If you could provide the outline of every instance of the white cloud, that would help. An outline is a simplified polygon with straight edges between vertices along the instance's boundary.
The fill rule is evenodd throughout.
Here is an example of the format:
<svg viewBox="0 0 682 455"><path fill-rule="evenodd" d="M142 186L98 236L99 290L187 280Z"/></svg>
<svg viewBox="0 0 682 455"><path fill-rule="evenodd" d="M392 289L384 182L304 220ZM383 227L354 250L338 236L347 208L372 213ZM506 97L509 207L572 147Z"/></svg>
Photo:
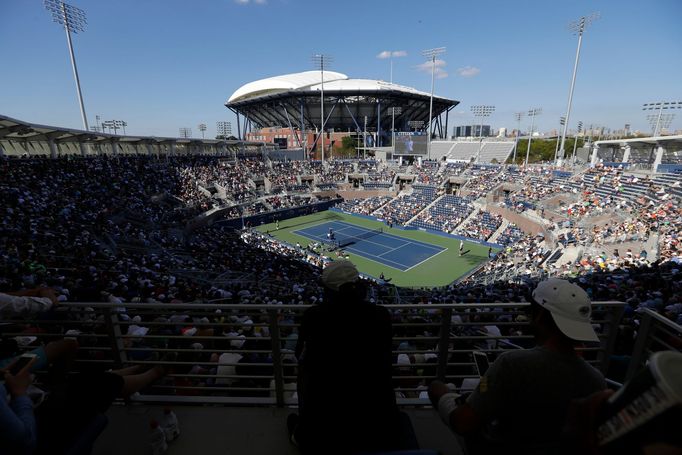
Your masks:
<svg viewBox="0 0 682 455"><path fill-rule="evenodd" d="M464 66L466 67L459 68L458 67L457 72L460 76L465 77L473 77L477 76L480 72L480 68L475 67L471 66Z"/></svg>
<svg viewBox="0 0 682 455"><path fill-rule="evenodd" d="M376 57L379 59L386 59L392 57L403 57L407 56L407 52L402 50L396 51L390 51L386 50L379 53Z"/></svg>
<svg viewBox="0 0 682 455"><path fill-rule="evenodd" d="M444 68L447 64L444 60L438 59L436 59L435 62L431 61L428 61L423 63L416 66L417 71L428 72L430 73L434 65L436 69L436 73L440 69Z"/></svg>
<svg viewBox="0 0 682 455"><path fill-rule="evenodd" d="M422 72L431 73L433 67L435 67L434 73L436 78L441 79L448 77L448 72L444 69L447 65L446 61L439 59L434 60L436 61L428 61L418 65L416 67L417 70Z"/></svg>

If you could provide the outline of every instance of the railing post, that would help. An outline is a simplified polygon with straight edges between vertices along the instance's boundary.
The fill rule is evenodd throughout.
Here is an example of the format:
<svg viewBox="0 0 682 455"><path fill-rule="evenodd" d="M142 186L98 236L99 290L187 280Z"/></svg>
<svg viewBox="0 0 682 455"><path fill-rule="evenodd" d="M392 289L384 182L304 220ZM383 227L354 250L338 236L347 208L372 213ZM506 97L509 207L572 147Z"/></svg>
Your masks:
<svg viewBox="0 0 682 455"><path fill-rule="evenodd" d="M445 383L447 368L450 331L451 324L452 310L451 308L446 308L442 310L442 317L440 329L440 337L438 345L438 357L437 378Z"/></svg>
<svg viewBox="0 0 682 455"><path fill-rule="evenodd" d="M598 359L600 363L600 370L605 375L607 374L611 356L612 356L618 334L618 329L624 310L623 305L615 307L608 307L606 321L607 319L608 330L606 339L602 340L601 345L602 350L599 353Z"/></svg>
<svg viewBox="0 0 682 455"><path fill-rule="evenodd" d="M625 381L629 381L639 369L644 357L645 351L647 347L652 326L652 318L648 312L650 310L645 310L639 314L641 314L640 326L638 332L630 362Z"/></svg>
<svg viewBox="0 0 682 455"><path fill-rule="evenodd" d="M104 311L104 318L107 329L107 331L111 341L112 356L116 368L122 368L127 361L127 355L124 349L124 342L121 331L117 312L113 312L111 308L106 308Z"/></svg>
<svg viewBox="0 0 682 455"><path fill-rule="evenodd" d="M278 314L276 310L268 310L270 329L271 346L272 352L273 367L275 386L275 391L276 403L278 407L284 406L284 387L283 368L281 352L281 340L278 319Z"/></svg>

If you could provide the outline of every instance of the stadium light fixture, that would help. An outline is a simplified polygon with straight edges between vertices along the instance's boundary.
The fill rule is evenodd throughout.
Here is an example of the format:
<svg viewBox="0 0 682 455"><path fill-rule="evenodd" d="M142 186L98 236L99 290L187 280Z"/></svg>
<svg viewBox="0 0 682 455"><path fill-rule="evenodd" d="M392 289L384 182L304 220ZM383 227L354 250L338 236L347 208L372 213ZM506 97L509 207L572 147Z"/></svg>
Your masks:
<svg viewBox="0 0 682 455"><path fill-rule="evenodd" d="M559 138L559 132L557 132L557 138L555 148L555 161L557 160L559 148L560 141ZM566 118L565 116L561 116L559 121L560 127L560 129L564 126L566 122Z"/></svg>
<svg viewBox="0 0 682 455"><path fill-rule="evenodd" d="M535 117L542 113L542 108L533 108L528 111L528 114L531 118L531 125L530 129L526 156L524 166L526 167L528 166L529 156L531 146L532 136L533 136L534 122Z"/></svg>
<svg viewBox="0 0 682 455"><path fill-rule="evenodd" d="M482 131L483 123L483 119L489 117L495 110L495 106L487 105L476 105L471 107L471 111L474 117L480 117L480 126L479 137L483 138Z"/></svg>
<svg viewBox="0 0 682 455"><path fill-rule="evenodd" d="M207 129L207 128L206 124L202 123L198 125L198 129L200 130L202 135L202 139L206 138L205 137L205 132Z"/></svg>
<svg viewBox="0 0 682 455"><path fill-rule="evenodd" d="M192 132L191 128L186 127L182 127L180 128L179 129L179 136L186 139L191 137L192 136Z"/></svg>
<svg viewBox="0 0 682 455"><path fill-rule="evenodd" d="M89 130L77 68L72 44L71 33L83 33L87 24L87 19L83 10L58 0L44 0L44 6L52 15L53 21L63 26L66 33L72 68L76 85L79 104L84 130Z"/></svg>
<svg viewBox="0 0 682 455"><path fill-rule="evenodd" d="M424 124L424 121L418 120L410 120L412 121L408 121L408 125L416 132L417 130L422 128Z"/></svg>
<svg viewBox="0 0 682 455"><path fill-rule="evenodd" d="M567 110L566 111L566 121L562 129L561 142L558 153L557 165L564 157L564 149L568 123L570 120L571 109L577 71L579 60L583 34L585 29L601 16L598 12L587 16L583 16L576 21L569 23L569 30L578 35L578 43L569 93Z"/></svg>
<svg viewBox="0 0 682 455"><path fill-rule="evenodd" d="M483 125L483 119L489 117L491 113L495 111L495 106L483 105L476 105L470 107L474 117L480 117L479 142L479 146L475 162L479 162L482 149L483 137L482 131Z"/></svg>
<svg viewBox="0 0 682 455"><path fill-rule="evenodd" d="M123 129L124 134L125 136L125 127L127 126L127 122L120 120L107 120L102 123L103 128L107 126L107 129L112 130L113 128L114 134L117 134L118 129Z"/></svg>
<svg viewBox="0 0 682 455"><path fill-rule="evenodd" d="M427 141L427 149L428 153L427 157L430 161L431 155L431 129L433 109L433 101L434 87L435 77L436 61L436 57L446 52L446 47L440 47L424 50L422 51L422 55L430 60L431 64L431 77L431 91L430 95L429 116Z"/></svg>
<svg viewBox="0 0 682 455"><path fill-rule="evenodd" d="M516 160L518 144L519 140L521 123L522 117L523 119L524 112L517 112L513 114L517 123L517 128L515 142L513 155L513 159L512 163L514 163L515 165Z"/></svg>
<svg viewBox="0 0 682 455"><path fill-rule="evenodd" d="M225 121L219 121L217 122L216 123L216 129L218 136L222 136L224 139L228 137L232 134L232 127L231 122Z"/></svg>
<svg viewBox="0 0 682 455"><path fill-rule="evenodd" d="M583 126L583 122L579 121L577 125L577 130L575 135L573 151L572 162L572 166L575 166L577 147L578 137L581 132L582 132Z"/></svg>
<svg viewBox="0 0 682 455"><path fill-rule="evenodd" d="M664 109L666 111L678 109L682 109L682 101L673 102L663 102L647 103L643 105L642 110L645 111L658 111L658 114L650 114L646 116L652 128L652 136L656 137L659 135L661 130L669 127L674 117L674 113L663 113Z"/></svg>
<svg viewBox="0 0 682 455"><path fill-rule="evenodd" d="M392 143L393 153L395 153L395 115L399 115L403 112L401 107L392 107L391 109L392 121Z"/></svg>
<svg viewBox="0 0 682 455"><path fill-rule="evenodd" d="M320 69L321 81L321 87L320 106L321 110L320 117L320 122L321 126L319 134L320 134L319 139L321 143L321 158L324 162L324 68L333 62L333 58L329 55L325 54L316 54L312 56L312 60L315 66Z"/></svg>

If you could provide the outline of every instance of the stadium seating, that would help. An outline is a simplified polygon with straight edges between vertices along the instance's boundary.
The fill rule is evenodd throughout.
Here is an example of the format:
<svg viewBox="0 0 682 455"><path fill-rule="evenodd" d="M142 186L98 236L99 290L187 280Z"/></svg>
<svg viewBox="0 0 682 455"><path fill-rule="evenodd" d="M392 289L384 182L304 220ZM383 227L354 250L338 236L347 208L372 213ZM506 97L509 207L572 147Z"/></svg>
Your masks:
<svg viewBox="0 0 682 455"><path fill-rule="evenodd" d="M473 206L470 200L456 196L450 195L444 195L436 201L436 203L420 213L418 217L409 223L410 226L421 228L450 232L469 216L473 210Z"/></svg>

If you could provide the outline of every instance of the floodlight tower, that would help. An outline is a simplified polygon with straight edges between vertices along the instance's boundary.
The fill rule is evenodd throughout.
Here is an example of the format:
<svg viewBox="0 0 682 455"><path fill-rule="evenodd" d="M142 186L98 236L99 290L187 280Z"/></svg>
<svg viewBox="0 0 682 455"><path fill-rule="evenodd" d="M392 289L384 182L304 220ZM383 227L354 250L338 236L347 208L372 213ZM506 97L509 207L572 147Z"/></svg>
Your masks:
<svg viewBox="0 0 682 455"><path fill-rule="evenodd" d="M515 164L519 139L520 132L520 128L521 120L524 114L524 112L517 112L513 114L517 123L517 129L514 148L513 157L513 161L511 162Z"/></svg>
<svg viewBox="0 0 682 455"><path fill-rule="evenodd" d="M58 0L44 0L44 5L47 10L51 12L53 21L63 26L65 30L66 34L74 78L76 83L77 93L84 130L89 130L84 105L76 63L71 38L71 32L75 33L84 32L87 24L85 13L82 9L73 6Z"/></svg>
<svg viewBox="0 0 682 455"><path fill-rule="evenodd" d="M401 107L393 107L391 108L392 120L392 143L393 153L395 153L395 114L399 115L403 112Z"/></svg>
<svg viewBox="0 0 682 455"><path fill-rule="evenodd" d="M205 123L202 123L198 125L198 129L200 130L202 135L202 139L206 138L205 137L205 132L207 129L207 127Z"/></svg>
<svg viewBox="0 0 682 455"><path fill-rule="evenodd" d="M446 52L446 47L439 47L422 51L422 55L427 58L431 61L432 72L431 85L430 101L429 110L429 119L428 126L427 147L428 153L427 157L430 161L431 155L431 128L433 108L434 80L435 82L436 57Z"/></svg>
<svg viewBox="0 0 682 455"><path fill-rule="evenodd" d="M321 158L324 162L324 67L329 65L333 60L332 56L325 54L316 54L312 56L312 60L315 66L320 69L321 79L321 85L320 108L321 108L320 119L321 126L320 131L320 135L318 138L321 142Z"/></svg>
<svg viewBox="0 0 682 455"><path fill-rule="evenodd" d="M532 138L534 126L534 120L536 116L542 114L542 108L533 108L528 111L528 114L531 118L531 125L529 135L527 151L524 166L527 166L528 164Z"/></svg>
<svg viewBox="0 0 682 455"><path fill-rule="evenodd" d="M483 123L484 119L490 116L495 110L495 106L485 105L474 105L476 106L471 106L471 110L474 116L480 118L480 126L479 137L481 138L483 137L482 132Z"/></svg>
<svg viewBox="0 0 682 455"><path fill-rule="evenodd" d="M179 128L179 133L180 137L185 138L189 138L192 136L192 132L191 128L186 127L183 127Z"/></svg>
<svg viewBox="0 0 682 455"><path fill-rule="evenodd" d="M583 126L583 122L579 121L577 125L577 131L575 135L572 160L572 165L575 166L577 147L578 137L581 132L582 132Z"/></svg>
<svg viewBox="0 0 682 455"><path fill-rule="evenodd" d="M559 133L557 133L557 139L555 149L555 162L558 158L559 144L560 142L559 137ZM566 117L561 115L560 120L560 129L562 129L566 122Z"/></svg>
<svg viewBox="0 0 682 455"><path fill-rule="evenodd" d="M674 113L663 113L664 110L669 110L682 109L682 101L676 102L664 102L648 103L644 104L642 110L647 111L658 111L658 114L651 114L647 115L647 118L652 127L654 137L660 134L661 129L669 127L674 117ZM663 126L665 122L668 126Z"/></svg>
<svg viewBox="0 0 682 455"><path fill-rule="evenodd" d="M561 161L564 156L564 149L567 129L570 119L573 95L582 41L582 37L586 27L587 27L594 21L600 17L599 13L593 13L588 16L583 16L579 19L569 24L569 30L579 35L578 36L578 42L572 77L568 100L568 104L566 114L566 120L562 130L561 143L559 148L557 161Z"/></svg>

